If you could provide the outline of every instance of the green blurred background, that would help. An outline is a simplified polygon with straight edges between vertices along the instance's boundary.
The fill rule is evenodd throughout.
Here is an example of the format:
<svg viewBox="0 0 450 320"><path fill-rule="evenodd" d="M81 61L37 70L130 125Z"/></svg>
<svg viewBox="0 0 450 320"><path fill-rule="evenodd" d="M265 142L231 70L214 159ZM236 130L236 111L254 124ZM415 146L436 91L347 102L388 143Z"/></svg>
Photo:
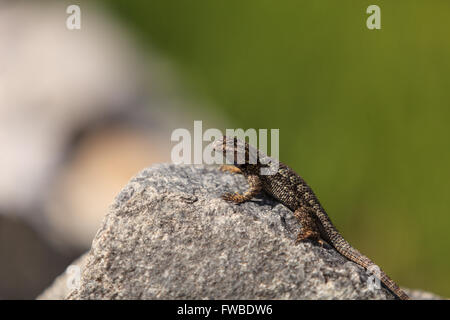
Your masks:
<svg viewBox="0 0 450 320"><path fill-rule="evenodd" d="M450 1L333 1L270 1L264 0L246 1L133 1L105 0L99 2L110 7L136 34L143 47L153 47L173 61L183 78L185 87L190 94L213 102L217 109L210 112L223 112L232 119L231 128L280 128L280 159L301 174L313 188L337 226L348 240L375 261L402 286L427 290L450 297L450 242L449 231L450 152L448 139L450 135ZM366 25L366 9L372 3L381 7L381 30L367 30Z"/></svg>

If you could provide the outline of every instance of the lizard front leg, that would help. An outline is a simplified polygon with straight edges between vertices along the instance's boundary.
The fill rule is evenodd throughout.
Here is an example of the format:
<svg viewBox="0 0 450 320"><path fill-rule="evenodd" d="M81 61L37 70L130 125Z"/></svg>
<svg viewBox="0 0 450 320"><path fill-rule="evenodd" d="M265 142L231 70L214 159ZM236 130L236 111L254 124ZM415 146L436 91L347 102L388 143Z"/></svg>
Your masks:
<svg viewBox="0 0 450 320"><path fill-rule="evenodd" d="M234 173L238 174L242 174L242 171L240 169L233 165L222 165L220 168L221 171L226 172Z"/></svg>
<svg viewBox="0 0 450 320"><path fill-rule="evenodd" d="M236 193L232 194L231 193L227 193L222 196L222 199L232 202L237 204L245 202L250 200L261 192L262 188L262 184L260 178L256 175L249 175L248 177L247 175L247 180L250 186L250 188L243 194Z"/></svg>
<svg viewBox="0 0 450 320"><path fill-rule="evenodd" d="M320 232L314 219L307 208L301 206L296 210L294 211L294 215L299 221L301 225L301 229L297 237L296 243L306 240L314 240L319 242L323 246L325 242L320 238Z"/></svg>

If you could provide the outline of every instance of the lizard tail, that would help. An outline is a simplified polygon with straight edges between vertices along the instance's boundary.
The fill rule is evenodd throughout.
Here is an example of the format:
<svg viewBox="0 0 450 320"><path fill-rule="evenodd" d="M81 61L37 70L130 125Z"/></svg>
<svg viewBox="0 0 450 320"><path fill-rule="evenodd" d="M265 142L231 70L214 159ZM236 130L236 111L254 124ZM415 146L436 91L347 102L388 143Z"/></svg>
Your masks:
<svg viewBox="0 0 450 320"><path fill-rule="evenodd" d="M324 240L329 241L336 250L342 255L348 259L365 268L366 270L374 266L378 267L380 280L392 293L402 300L410 300L409 296L383 271L373 262L367 257L351 246L340 234L327 215L319 211L317 218L319 219L321 226L325 231L320 233L326 236Z"/></svg>
<svg viewBox="0 0 450 320"><path fill-rule="evenodd" d="M365 268L367 270L371 270L375 266L377 266L379 272L378 275L382 283L395 295L402 300L408 300L410 299L408 295L380 268L367 257L359 252L359 251L350 246L347 241L342 239L338 241L338 244L335 244L332 240L331 242L333 246L338 252L350 260ZM342 246L344 240L347 244L346 246Z"/></svg>

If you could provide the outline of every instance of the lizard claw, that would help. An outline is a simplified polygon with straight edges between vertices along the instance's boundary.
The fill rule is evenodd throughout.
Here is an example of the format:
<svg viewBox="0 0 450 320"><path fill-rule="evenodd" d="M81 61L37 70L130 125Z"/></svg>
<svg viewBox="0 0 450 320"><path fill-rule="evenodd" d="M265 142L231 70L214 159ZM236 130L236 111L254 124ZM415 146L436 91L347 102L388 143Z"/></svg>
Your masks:
<svg viewBox="0 0 450 320"><path fill-rule="evenodd" d="M298 244L303 241L308 240L317 241L320 245L321 247L325 247L325 246L327 243L322 239L318 233L310 230L306 230L308 231L301 232L299 233L295 242L297 244Z"/></svg>
<svg viewBox="0 0 450 320"><path fill-rule="evenodd" d="M318 238L317 241L323 249L324 248L329 244L327 242L320 238Z"/></svg>
<svg viewBox="0 0 450 320"><path fill-rule="evenodd" d="M225 172L240 174L243 172L238 168L232 165L223 165L221 166L220 167L220 171Z"/></svg>
<svg viewBox="0 0 450 320"><path fill-rule="evenodd" d="M227 193L223 195L222 196L221 198L226 201L232 202L238 204L244 202L245 200L243 199L244 197L238 193L230 194L232 193Z"/></svg>

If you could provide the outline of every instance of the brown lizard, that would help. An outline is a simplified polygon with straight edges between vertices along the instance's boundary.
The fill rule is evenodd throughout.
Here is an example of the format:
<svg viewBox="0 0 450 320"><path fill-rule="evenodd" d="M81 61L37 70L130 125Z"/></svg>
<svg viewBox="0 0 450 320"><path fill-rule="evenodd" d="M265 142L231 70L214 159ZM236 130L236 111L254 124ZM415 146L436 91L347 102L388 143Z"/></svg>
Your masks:
<svg viewBox="0 0 450 320"><path fill-rule="evenodd" d="M250 200L261 192L264 191L290 209L301 224L301 230L297 238L297 242L305 240L318 240L323 246L324 240L333 247L342 255L366 269L376 266L372 261L350 245L337 230L312 190L304 180L290 168L277 160L267 156L262 151L258 150L247 143L236 138L223 136L225 137L214 142L214 149L223 153L230 165L221 166L222 170L237 173L242 173L246 178L250 187L244 194L223 194L222 199L239 204ZM389 290L399 298L403 300L409 299L408 295L390 278L380 269L380 280ZM270 174L261 174L263 168L271 170Z"/></svg>

